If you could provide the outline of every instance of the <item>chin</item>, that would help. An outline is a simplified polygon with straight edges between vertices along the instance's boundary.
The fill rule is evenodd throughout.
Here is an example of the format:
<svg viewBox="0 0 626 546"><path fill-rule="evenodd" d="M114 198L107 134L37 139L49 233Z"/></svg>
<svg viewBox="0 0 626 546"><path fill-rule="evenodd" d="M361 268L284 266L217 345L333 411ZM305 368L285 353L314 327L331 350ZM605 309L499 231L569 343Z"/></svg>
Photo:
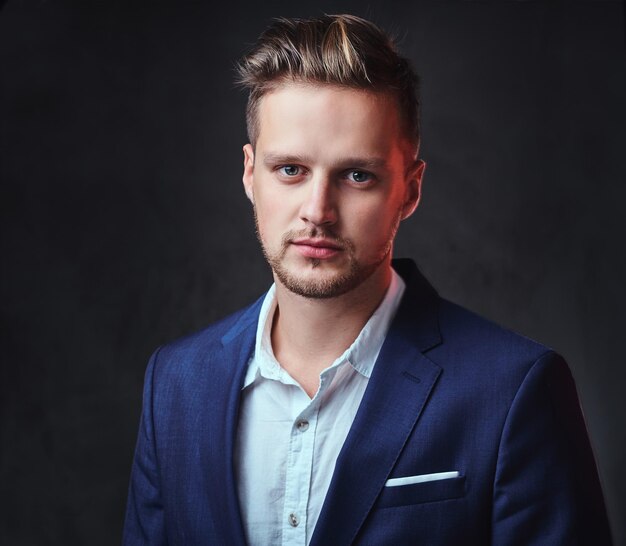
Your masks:
<svg viewBox="0 0 626 546"><path fill-rule="evenodd" d="M343 267L338 267L322 260L310 260L311 263L307 265L307 271L303 271L301 267L287 267L282 262L273 267L276 278L290 291L298 295L312 299L326 299L341 296L355 289L371 276L379 264L364 266L353 261Z"/></svg>

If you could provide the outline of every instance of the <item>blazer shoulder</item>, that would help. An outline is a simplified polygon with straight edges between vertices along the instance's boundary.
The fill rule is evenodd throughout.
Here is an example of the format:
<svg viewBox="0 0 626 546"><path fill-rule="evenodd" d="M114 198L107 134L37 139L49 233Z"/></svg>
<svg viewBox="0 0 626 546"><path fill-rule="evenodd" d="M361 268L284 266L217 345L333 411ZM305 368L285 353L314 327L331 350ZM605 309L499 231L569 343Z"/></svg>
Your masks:
<svg viewBox="0 0 626 546"><path fill-rule="evenodd" d="M515 368L524 375L541 357L551 354L559 356L552 348L528 337L503 326L455 303L441 298L439 309L439 321L443 343L440 347L445 354L451 354L464 355L464 362L472 362L475 367L482 367L487 373L509 372Z"/></svg>
<svg viewBox="0 0 626 546"><path fill-rule="evenodd" d="M200 357L212 354L223 343L227 343L249 327L256 324L261 306L265 296L264 294L251 304L230 314L223 318L199 330L169 342L159 347L153 354L153 358L159 362L178 363L185 363Z"/></svg>
<svg viewBox="0 0 626 546"><path fill-rule="evenodd" d="M529 389L533 391L546 388L553 382L564 385L571 372L564 358L550 347L504 327L459 305L443 299L439 303L438 309L441 343L428 352L427 357L441 368L442 374L438 384L439 393L447 400L462 393L473 400L474 407L488 408L491 416L500 416L500 424L511 407L520 390Z"/></svg>

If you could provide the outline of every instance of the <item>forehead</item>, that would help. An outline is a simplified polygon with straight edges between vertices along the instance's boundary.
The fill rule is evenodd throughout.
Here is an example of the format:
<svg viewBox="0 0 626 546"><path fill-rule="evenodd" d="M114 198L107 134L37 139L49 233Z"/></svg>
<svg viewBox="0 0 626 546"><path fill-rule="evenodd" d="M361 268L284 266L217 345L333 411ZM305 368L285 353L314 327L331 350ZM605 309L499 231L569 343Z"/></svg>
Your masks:
<svg viewBox="0 0 626 546"><path fill-rule="evenodd" d="M388 93L342 87L336 85L289 82L281 85L265 94L260 100L258 108L258 129L257 146L264 148L271 147L308 148L307 153L314 153L322 150L329 152L333 149L351 150L364 153L373 152L385 154L404 143L397 103L394 97Z"/></svg>

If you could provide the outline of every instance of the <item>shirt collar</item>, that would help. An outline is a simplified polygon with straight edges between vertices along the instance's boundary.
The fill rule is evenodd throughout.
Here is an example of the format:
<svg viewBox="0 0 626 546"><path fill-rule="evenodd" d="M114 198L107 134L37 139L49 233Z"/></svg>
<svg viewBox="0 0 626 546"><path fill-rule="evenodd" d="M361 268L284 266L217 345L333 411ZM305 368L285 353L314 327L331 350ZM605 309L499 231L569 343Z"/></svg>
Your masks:
<svg viewBox="0 0 626 546"><path fill-rule="evenodd" d="M353 367L366 378L370 377L390 325L400 303L406 287L405 283L392 267L391 281L384 298L365 325L356 339L347 351L350 355L348 359Z"/></svg>
<svg viewBox="0 0 626 546"><path fill-rule="evenodd" d="M351 346L328 367L322 373L347 361L355 370L366 378L370 377L392 319L395 314L405 290L405 283L392 267L391 282L382 301L367 322ZM247 371L242 388L243 390L252 383L260 376L290 384L297 384L280 365L275 358L271 344L271 328L277 304L275 283L271 285L264 299L258 319L254 354Z"/></svg>

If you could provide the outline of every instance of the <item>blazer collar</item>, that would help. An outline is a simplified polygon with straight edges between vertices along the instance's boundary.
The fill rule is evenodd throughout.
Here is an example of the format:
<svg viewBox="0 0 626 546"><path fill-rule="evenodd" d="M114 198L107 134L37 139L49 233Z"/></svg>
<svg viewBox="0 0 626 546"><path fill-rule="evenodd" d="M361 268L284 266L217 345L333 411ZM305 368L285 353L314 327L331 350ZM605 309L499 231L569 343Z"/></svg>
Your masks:
<svg viewBox="0 0 626 546"><path fill-rule="evenodd" d="M438 318L439 296L410 260L394 260L393 266L404 279L407 285L404 297L387 335L357 414L337 460L330 486L310 546L333 544L338 546L351 544L373 506L420 415L441 372L440 368L423 354L441 342Z"/></svg>
<svg viewBox="0 0 626 546"><path fill-rule="evenodd" d="M395 330L409 341L421 352L425 352L441 343L442 339L439 324L438 314L440 298L437 292L421 273L413 260L409 259L393 259L392 266L402 276L406 284L406 290L401 304L392 325Z"/></svg>

